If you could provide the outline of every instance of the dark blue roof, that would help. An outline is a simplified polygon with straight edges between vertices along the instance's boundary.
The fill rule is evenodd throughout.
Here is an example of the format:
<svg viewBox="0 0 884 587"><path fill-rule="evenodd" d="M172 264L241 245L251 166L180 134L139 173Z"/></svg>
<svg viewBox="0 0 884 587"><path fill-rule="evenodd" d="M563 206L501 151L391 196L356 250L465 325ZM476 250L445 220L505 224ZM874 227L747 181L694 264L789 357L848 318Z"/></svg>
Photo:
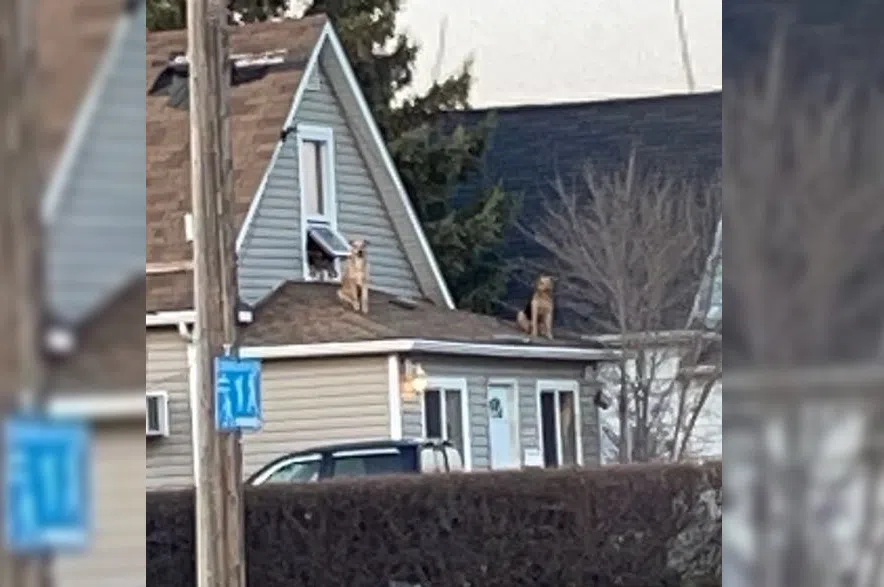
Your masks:
<svg viewBox="0 0 884 587"><path fill-rule="evenodd" d="M721 167L721 92L536 106L523 106L453 113L447 114L446 123L478 123L493 113L497 119L484 158L482 169L467 183L457 189L455 200L459 203L469 202L478 192L478 188L501 184L503 188L521 199L520 222L524 224L541 217L545 200L551 196L554 183L560 177L566 184L582 172L588 160L599 171L623 167L634 148L638 164L670 170L699 179L710 179L718 174ZM542 252L516 228L506 235L504 256L512 265L519 265L523 258L541 259ZM508 315L525 304L527 292L523 277L511 282L500 314Z"/></svg>
<svg viewBox="0 0 884 587"><path fill-rule="evenodd" d="M795 79L806 79L822 73L859 76L868 81L876 80L880 86L884 80L884 36L880 33L884 18L884 3L877 0L722 0L722 64L724 78L735 79L750 71L761 69L770 54L771 41L777 30L784 32L789 62L789 69Z"/></svg>

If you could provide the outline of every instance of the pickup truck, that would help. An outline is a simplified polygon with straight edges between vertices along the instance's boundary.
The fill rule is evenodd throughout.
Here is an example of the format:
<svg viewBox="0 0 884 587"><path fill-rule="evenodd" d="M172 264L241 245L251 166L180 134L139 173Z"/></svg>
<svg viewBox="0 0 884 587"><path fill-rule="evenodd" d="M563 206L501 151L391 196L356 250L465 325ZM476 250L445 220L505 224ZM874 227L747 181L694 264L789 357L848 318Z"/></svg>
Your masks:
<svg viewBox="0 0 884 587"><path fill-rule="evenodd" d="M448 441L429 439L409 439L397 440L385 439L323 446L291 453L276 459L259 469L246 480L248 485L261 485L269 483L303 483L316 482L333 478L370 476L389 474L416 474L456 472L464 470L462 458L456 447Z"/></svg>

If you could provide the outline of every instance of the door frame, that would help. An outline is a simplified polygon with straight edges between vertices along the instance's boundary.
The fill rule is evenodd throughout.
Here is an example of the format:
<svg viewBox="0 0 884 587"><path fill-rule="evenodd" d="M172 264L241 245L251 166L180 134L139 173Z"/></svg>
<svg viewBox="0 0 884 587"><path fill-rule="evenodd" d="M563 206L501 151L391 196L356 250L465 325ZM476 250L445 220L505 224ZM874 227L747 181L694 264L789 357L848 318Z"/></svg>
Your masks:
<svg viewBox="0 0 884 587"><path fill-rule="evenodd" d="M492 470L491 459L491 451L490 424L487 413L489 396L490 389L495 386L504 387L508 387L512 390L513 408L513 416L515 424L515 441L517 448L515 456L516 464L515 468L520 469L523 467L522 442L521 436L522 432L519 401L520 396L518 379L512 378L492 377L487 380L486 387L485 410L486 415L485 420L485 425L488 430L488 469Z"/></svg>
<svg viewBox="0 0 884 587"><path fill-rule="evenodd" d="M436 389L441 390L456 390L460 391L461 407L461 416L464 432L464 452L462 456L465 471L472 471L472 439L469 406L469 386L466 378L448 377L428 377L427 381L426 390ZM420 393L421 417L421 435L426 439L426 410L425 393ZM443 417L442 429L447 430L446 423L447 413L443 409L442 413ZM442 397L442 406L446 405Z"/></svg>
<svg viewBox="0 0 884 587"><path fill-rule="evenodd" d="M556 428L560 428L560 404L558 400L559 393L563 391L574 393L575 414L576 458L577 466L584 466L584 455L582 433L582 416L580 390L580 381L568 379L538 379L535 387L536 403L536 410L538 437L538 444L541 454L545 454L541 393L545 391L555 391L557 396L555 416ZM560 464L562 460L562 446L557 442L557 460Z"/></svg>

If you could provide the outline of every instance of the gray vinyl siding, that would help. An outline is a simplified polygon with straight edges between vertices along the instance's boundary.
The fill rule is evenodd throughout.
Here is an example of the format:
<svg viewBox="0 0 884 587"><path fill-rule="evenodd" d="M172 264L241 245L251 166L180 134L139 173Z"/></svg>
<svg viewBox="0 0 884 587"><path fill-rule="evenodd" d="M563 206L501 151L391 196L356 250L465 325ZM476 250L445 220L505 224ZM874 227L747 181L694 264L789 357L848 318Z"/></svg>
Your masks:
<svg viewBox="0 0 884 587"><path fill-rule="evenodd" d="M132 235L143 233L145 216L145 117L144 94L146 36L144 23L145 9L142 2L136 14L117 24L118 38L110 37L105 59L110 59L108 75L94 77L89 92L98 92L98 103L86 125L83 141L72 154L72 163L60 185L60 197L47 229L47 286L50 305L55 313L65 320L77 321L90 313L143 268L145 253L145 241Z"/></svg>
<svg viewBox="0 0 884 587"><path fill-rule="evenodd" d="M597 386L594 382L582 381L583 364L521 360L423 357L414 359L421 363L428 377L465 378L469 389L469 404L472 465L474 469L489 469L489 451L487 409L487 385L490 379L513 379L518 385L519 434L522 459L524 449L540 449L536 385L538 380L556 379L578 381L580 385L581 436L585 466L594 465L599 463L599 439L598 416L593 400ZM402 401L403 436L422 436L422 419L420 398Z"/></svg>
<svg viewBox="0 0 884 587"><path fill-rule="evenodd" d="M190 410L187 353L187 344L174 328L164 329L148 329L146 337L146 387L148 391L167 391L169 398L170 436L161 438L146 438L146 486L148 490L163 488L174 488L192 485L193 477Z"/></svg>
<svg viewBox="0 0 884 587"><path fill-rule="evenodd" d="M320 89L305 92L294 118L295 123L331 128L334 134L335 170L338 229L348 239L361 238L369 241L372 287L398 295L419 296L421 291L416 277L354 136L324 69L320 67ZM283 145L268 176L265 192L240 252L239 276L241 293L246 300L253 303L261 299L282 281L302 279L302 249L297 141L293 132Z"/></svg>
<svg viewBox="0 0 884 587"><path fill-rule="evenodd" d="M262 383L265 420L263 429L259 432L243 434L243 455L244 471L247 476L272 460L287 453L319 445L356 440L390 438L390 422L387 357L358 357L354 358L264 361L262 375Z"/></svg>

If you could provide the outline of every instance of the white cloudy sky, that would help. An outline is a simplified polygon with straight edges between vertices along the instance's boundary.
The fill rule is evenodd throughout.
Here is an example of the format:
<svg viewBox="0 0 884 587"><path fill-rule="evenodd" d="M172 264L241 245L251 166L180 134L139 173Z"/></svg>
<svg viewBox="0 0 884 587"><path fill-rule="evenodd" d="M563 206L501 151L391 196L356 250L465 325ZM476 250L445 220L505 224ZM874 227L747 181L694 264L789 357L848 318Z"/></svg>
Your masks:
<svg viewBox="0 0 884 587"><path fill-rule="evenodd" d="M445 26L445 45L440 67L442 75L456 70L466 56L474 55L476 79L472 104L477 107L500 105L577 101L682 92L688 90L681 64L673 0L546 0L536 3L524 3L511 0L406 0L400 26L420 42L422 49L417 66L417 83L423 87L430 82L439 51L440 27ZM717 0L682 0L698 90L721 89L721 2Z"/></svg>
<svg viewBox="0 0 884 587"><path fill-rule="evenodd" d="M435 76L456 72L467 56L473 56L476 78L472 100L474 107L592 100L686 92L687 83L681 62L673 0L546 0L531 4L507 0L405 0L399 26L422 46L417 63L416 86L425 89ZM721 2L717 0L682 0L697 91L721 89ZM292 15L300 13L304 0L292 0ZM440 30L444 27L444 49L440 52Z"/></svg>

